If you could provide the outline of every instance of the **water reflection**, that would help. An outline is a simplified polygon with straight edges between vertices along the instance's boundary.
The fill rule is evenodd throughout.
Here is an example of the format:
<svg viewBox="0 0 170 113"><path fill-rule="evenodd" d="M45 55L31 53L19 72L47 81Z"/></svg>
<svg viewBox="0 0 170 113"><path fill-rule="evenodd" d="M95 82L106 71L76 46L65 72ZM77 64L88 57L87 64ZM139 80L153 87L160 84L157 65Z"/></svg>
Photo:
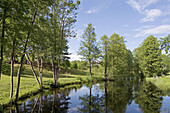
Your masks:
<svg viewBox="0 0 170 113"><path fill-rule="evenodd" d="M16 105L9 110L5 110L5 112L15 113L50 113L48 112L55 113L65 113L69 112L74 113L80 112L81 113L123 113L127 112L132 113L139 113L143 112L144 113L157 113L167 111L165 112L170 112L170 99L167 95L170 94L170 93L163 91L159 90L155 85L149 82L143 81L136 77L135 78L129 77L124 77L120 78L114 78L117 79L113 82L104 82L97 84L90 84L81 86L77 86L73 88L69 88L52 90L47 92L44 92L38 95L37 96L27 100L21 104L17 105Z"/></svg>
<svg viewBox="0 0 170 113"><path fill-rule="evenodd" d="M162 101L163 99L160 94L161 94L161 91L159 90L158 89L155 85L149 82L145 82L140 85L140 90L136 92L135 103L139 104L139 106L141 109L143 113L159 113L160 111L161 106L162 108Z"/></svg>
<svg viewBox="0 0 170 113"><path fill-rule="evenodd" d="M90 95L86 94L83 96L81 97L80 95L79 100L81 101L80 105L84 106L83 107L78 109L80 111L78 112L85 113L99 113L103 112L103 109L102 109L104 105L104 99L103 101L104 97L102 95L100 98L99 94L95 95L93 95L92 90L92 86L90 86L89 90L89 94Z"/></svg>

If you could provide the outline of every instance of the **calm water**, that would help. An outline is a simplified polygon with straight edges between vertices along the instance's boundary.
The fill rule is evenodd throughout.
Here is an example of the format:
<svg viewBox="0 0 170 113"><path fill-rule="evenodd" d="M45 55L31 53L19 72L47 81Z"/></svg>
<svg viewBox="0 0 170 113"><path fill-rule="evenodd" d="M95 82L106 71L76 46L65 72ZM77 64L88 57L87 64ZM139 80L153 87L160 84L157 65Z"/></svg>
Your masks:
<svg viewBox="0 0 170 113"><path fill-rule="evenodd" d="M151 83L147 82L143 82L137 78L116 78L116 80L112 82L105 83L105 82L95 84L77 85L71 88L70 88L51 90L47 92L42 93L36 96L26 100L20 104L18 105L13 106L12 108L8 108L8 110L4 110L4 112L8 112L15 113L13 112L25 113L32 112L39 113L37 112L48 113L78 113L76 112L85 113L143 113L141 112L148 113L170 113L170 92L166 91L162 91L157 88L156 86Z"/></svg>

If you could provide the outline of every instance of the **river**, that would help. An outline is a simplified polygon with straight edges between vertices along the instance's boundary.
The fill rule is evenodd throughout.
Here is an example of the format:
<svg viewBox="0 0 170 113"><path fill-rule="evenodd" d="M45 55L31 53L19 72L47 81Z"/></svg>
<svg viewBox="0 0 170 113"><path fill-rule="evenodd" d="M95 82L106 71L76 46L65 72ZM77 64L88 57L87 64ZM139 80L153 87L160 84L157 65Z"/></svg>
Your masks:
<svg viewBox="0 0 170 113"><path fill-rule="evenodd" d="M78 113L76 112L85 113L161 113L170 113L170 91L163 91L159 89L153 84L149 82L143 81L136 77L119 77L114 79L116 81L108 82L92 83L70 86L66 88L55 89L43 92L35 96L18 103L18 104L4 110L4 112L10 112L25 113L32 112L39 113L37 112L46 113Z"/></svg>

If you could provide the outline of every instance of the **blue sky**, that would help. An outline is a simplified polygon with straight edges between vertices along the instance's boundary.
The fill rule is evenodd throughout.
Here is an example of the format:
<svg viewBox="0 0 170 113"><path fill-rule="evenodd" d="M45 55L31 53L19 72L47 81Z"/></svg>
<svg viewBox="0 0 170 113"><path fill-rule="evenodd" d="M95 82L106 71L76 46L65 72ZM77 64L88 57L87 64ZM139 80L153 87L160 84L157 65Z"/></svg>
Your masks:
<svg viewBox="0 0 170 113"><path fill-rule="evenodd" d="M73 39L69 39L69 52L73 54L70 55L72 61L73 60L77 60L81 57L80 56L76 54L80 46L80 43L81 37L88 23L92 23L95 28L96 33L97 35L96 37L98 41L99 41L101 37L105 34L109 37L114 33L116 33L124 37L127 42L125 43L128 49L132 51L142 43L145 38L150 35L153 35L159 39L160 37L164 37L170 34L170 0L81 0L81 4L78 11L78 15L76 24L74 26L75 29L77 34L77 37Z"/></svg>

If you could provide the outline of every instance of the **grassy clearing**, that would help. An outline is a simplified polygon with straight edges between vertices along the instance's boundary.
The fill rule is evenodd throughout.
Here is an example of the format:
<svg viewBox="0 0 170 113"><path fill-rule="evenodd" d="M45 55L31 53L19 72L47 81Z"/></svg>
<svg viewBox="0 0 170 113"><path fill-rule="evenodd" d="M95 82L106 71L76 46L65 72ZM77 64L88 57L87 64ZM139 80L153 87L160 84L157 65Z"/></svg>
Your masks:
<svg viewBox="0 0 170 113"><path fill-rule="evenodd" d="M39 87L33 75L29 65L24 65L24 68L22 72L21 78L20 89L19 98L23 98L29 95L32 95L33 92L37 92L39 89ZM67 74L60 74L59 81L59 85L72 84L79 82L87 82L91 80L89 76L84 76L87 75L87 72L83 71L77 70L77 73L75 69L74 71L68 70ZM8 75L2 75L0 82L0 105L7 105L10 101L14 100L14 98L10 99L10 76ZM44 69L43 74L43 87L46 88L50 88L50 86L53 82L53 78L52 71L49 71ZM16 86L17 80L16 74L18 66L19 65L15 65L15 69L14 84L14 95L15 93ZM94 76L93 79L94 80L103 79L102 77L98 77ZM37 69L35 69L37 74L38 76L38 72ZM76 74L71 74L74 73ZM62 73L64 73L63 71ZM86 75L83 75L84 74Z"/></svg>
<svg viewBox="0 0 170 113"><path fill-rule="evenodd" d="M166 76L157 78L146 78L147 81L151 81L153 83L159 88L163 90L170 90L170 75ZM169 72L169 74L170 74L170 73Z"/></svg>

